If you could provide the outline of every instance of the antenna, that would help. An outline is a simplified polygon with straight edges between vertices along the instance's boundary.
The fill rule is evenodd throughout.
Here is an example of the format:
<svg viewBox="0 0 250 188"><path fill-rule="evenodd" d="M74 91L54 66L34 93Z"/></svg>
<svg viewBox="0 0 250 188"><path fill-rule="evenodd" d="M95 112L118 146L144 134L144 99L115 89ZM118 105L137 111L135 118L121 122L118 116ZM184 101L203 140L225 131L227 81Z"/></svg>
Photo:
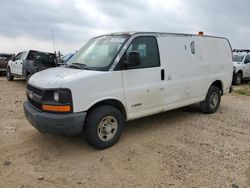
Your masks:
<svg viewBox="0 0 250 188"><path fill-rule="evenodd" d="M51 29L51 33L52 39L53 48L54 52L56 52L55 49L54 38L54 34L53 29Z"/></svg>

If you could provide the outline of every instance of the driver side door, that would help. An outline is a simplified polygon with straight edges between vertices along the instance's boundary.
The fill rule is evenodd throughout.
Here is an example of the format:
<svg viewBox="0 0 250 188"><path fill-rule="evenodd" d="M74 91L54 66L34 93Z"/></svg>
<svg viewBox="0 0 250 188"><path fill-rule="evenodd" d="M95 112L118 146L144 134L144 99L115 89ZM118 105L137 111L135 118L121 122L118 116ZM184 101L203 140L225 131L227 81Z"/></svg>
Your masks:
<svg viewBox="0 0 250 188"><path fill-rule="evenodd" d="M163 111L163 104L165 96L164 83L164 79L163 70L161 69L160 60L157 41L154 36L139 36L134 38L127 49L122 58L121 63L123 67L122 73L123 83L124 92L126 105L128 110L128 118L133 119L156 113ZM132 65L131 61L131 54L137 54L138 60L139 63Z"/></svg>

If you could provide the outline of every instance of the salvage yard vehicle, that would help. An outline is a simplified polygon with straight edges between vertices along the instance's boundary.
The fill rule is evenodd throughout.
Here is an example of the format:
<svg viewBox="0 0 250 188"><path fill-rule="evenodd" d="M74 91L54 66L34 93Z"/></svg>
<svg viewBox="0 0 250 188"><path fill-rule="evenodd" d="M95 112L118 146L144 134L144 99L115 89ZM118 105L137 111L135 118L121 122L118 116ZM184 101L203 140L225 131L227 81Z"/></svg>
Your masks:
<svg viewBox="0 0 250 188"><path fill-rule="evenodd" d="M57 61L57 66L62 66L66 65L67 62L74 56L75 52L70 52L72 53L69 53L65 55Z"/></svg>
<svg viewBox="0 0 250 188"><path fill-rule="evenodd" d="M27 86L27 100L24 104L24 111L27 119L39 132L63 135L71 135L83 133L88 143L98 149L105 149L115 144L121 136L125 122L131 120L197 103L200 103L201 112L210 114L215 113L219 107L222 95L229 92L231 88L233 69L231 47L229 42L226 38L198 35L161 33L153 32L130 32L126 33L116 33L95 37L85 44L64 67L53 68L34 74L29 80Z"/></svg>
<svg viewBox="0 0 250 188"><path fill-rule="evenodd" d="M233 84L236 85L240 85L243 79L250 79L250 50L233 50L234 53L233 58Z"/></svg>
<svg viewBox="0 0 250 188"><path fill-rule="evenodd" d="M8 61L16 54L14 54L0 53L0 76L2 72L6 72L7 68Z"/></svg>
<svg viewBox="0 0 250 188"><path fill-rule="evenodd" d="M56 67L56 58L55 54L51 53L37 51L33 50L28 50L30 51L21 52L16 55L13 59L8 62L7 71L6 76L8 81L12 81L15 77L21 78L25 78L27 81L30 77L30 76L39 71L45 70L45 69L53 67Z"/></svg>

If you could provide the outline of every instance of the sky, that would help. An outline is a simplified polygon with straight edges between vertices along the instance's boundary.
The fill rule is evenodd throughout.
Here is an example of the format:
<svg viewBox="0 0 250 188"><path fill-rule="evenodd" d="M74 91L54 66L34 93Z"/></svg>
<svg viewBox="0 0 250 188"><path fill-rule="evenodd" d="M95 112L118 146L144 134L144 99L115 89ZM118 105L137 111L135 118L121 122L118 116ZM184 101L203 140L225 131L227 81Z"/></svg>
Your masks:
<svg viewBox="0 0 250 188"><path fill-rule="evenodd" d="M16 53L31 49L53 52L54 50L52 36L54 36L55 51L60 51L64 54L78 50L86 42L91 38L98 35L112 32L133 31L149 31L179 33L188 33L195 34L201 31L208 35L222 36L229 39L233 48L246 48L250 49L250 0L218 0L214 1L208 0L41 0L37 1L31 0L0 0L0 53Z"/></svg>

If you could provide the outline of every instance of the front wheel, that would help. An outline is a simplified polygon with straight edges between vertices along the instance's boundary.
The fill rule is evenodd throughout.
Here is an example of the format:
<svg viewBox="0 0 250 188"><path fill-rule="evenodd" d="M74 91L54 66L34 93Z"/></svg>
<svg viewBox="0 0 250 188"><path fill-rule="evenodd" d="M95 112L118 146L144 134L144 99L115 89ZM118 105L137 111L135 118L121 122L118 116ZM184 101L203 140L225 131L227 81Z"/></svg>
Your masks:
<svg viewBox="0 0 250 188"><path fill-rule="evenodd" d="M11 73L11 71L9 67L6 72L6 77L8 81L13 81L14 77Z"/></svg>
<svg viewBox="0 0 250 188"><path fill-rule="evenodd" d="M84 126L84 131L85 137L88 143L92 146L98 149L105 149L114 145L119 139L122 133L124 125L124 120L123 116L119 110L113 106L103 105L104 106L99 106L94 109L87 114L86 122Z"/></svg>
<svg viewBox="0 0 250 188"><path fill-rule="evenodd" d="M200 103L200 107L202 112L210 114L215 113L218 109L220 105L221 97L221 93L218 87L212 86L211 86L208 91L207 94L205 101L204 101Z"/></svg>

